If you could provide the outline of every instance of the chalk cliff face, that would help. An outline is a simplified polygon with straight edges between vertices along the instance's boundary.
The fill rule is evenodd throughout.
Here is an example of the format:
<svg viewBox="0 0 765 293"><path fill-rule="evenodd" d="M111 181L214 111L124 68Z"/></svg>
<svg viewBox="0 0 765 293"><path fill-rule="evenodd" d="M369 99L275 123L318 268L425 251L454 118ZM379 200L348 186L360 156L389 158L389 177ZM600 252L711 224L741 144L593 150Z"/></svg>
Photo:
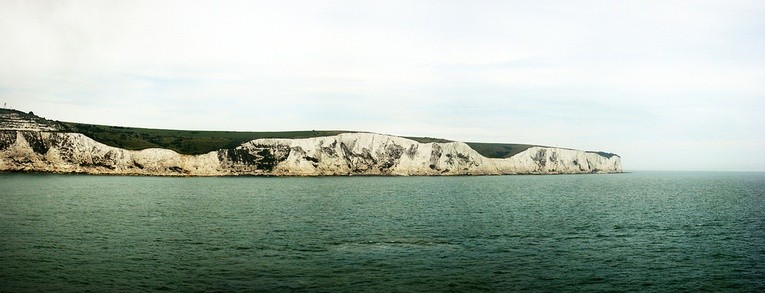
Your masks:
<svg viewBox="0 0 765 293"><path fill-rule="evenodd" d="M13 110L0 109L0 171L106 174L180 176L272 175L277 176L370 175L466 175L521 174L598 173L622 172L620 157L612 154L544 147L531 147L508 158L500 159L486 158L463 142L443 142L423 143L400 137L368 133L347 133L331 136L297 139L256 139L230 149L222 149L199 155L180 154L172 150L155 148L135 151L112 147L98 142L80 133L65 132L61 123Z"/></svg>
<svg viewBox="0 0 765 293"><path fill-rule="evenodd" d="M187 155L164 149L127 150L104 145L82 134L56 131L55 125L32 125L28 124L12 128L6 127L0 130L0 171L14 171L138 175L183 176L266 175L283 176L360 175L465 175L520 174L599 173L622 172L620 156L560 148L532 147L509 158L501 159L486 158L461 142L437 143L420 143L406 138L370 133L346 133L334 136L299 139L259 139L250 141L232 149L223 149L200 155Z"/></svg>

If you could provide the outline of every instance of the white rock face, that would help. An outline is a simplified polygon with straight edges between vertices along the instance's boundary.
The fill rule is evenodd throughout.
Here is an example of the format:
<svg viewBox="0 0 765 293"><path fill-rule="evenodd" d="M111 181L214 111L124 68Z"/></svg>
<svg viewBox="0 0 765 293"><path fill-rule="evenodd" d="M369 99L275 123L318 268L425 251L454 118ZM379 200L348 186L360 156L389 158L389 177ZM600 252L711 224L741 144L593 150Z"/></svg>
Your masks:
<svg viewBox="0 0 765 293"><path fill-rule="evenodd" d="M156 175L180 176L194 172L198 175L224 175L215 171L218 161L215 154L209 154L196 156L182 155L170 150L162 149L149 149L138 151L131 151L104 145L78 133L41 132L31 131L0 131L0 171L17 171L40 172L107 174Z"/></svg>
<svg viewBox="0 0 765 293"><path fill-rule="evenodd" d="M224 149L200 155L186 155L163 149L151 149L133 151L107 146L78 133L49 132L45 129L26 130L8 129L0 131L0 171L58 172L69 173L180 176L271 175L278 176L369 175L466 175L521 174L600 173L622 172L620 157L576 150L544 147L533 147L506 159L485 158L463 142L437 143L421 143L400 137L366 133L346 133L335 136L299 139L258 139L243 144L233 149Z"/></svg>
<svg viewBox="0 0 765 293"><path fill-rule="evenodd" d="M44 131L56 131L60 130L59 124L36 116L30 112L29 114L20 112L15 110L0 109L0 129L5 130L21 130Z"/></svg>

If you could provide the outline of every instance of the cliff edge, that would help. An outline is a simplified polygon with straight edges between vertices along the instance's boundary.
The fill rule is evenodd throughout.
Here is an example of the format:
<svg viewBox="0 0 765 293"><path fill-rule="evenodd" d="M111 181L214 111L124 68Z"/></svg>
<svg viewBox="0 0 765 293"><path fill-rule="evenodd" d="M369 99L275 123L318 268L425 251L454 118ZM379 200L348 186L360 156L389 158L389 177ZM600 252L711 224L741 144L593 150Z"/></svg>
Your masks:
<svg viewBox="0 0 765 293"><path fill-rule="evenodd" d="M130 150L106 145L96 141L81 133L66 132L60 123L17 111L3 109L0 113L0 171L140 175L177 176L217 176L240 175L297 176L350 175L468 175L606 173L622 172L620 157L614 154L547 147L532 146L507 158L486 158L464 142L421 142L401 137L370 133L341 133L336 135L304 138L266 138L251 140L235 147L219 149L202 154L181 154L170 149L152 148L140 150Z"/></svg>

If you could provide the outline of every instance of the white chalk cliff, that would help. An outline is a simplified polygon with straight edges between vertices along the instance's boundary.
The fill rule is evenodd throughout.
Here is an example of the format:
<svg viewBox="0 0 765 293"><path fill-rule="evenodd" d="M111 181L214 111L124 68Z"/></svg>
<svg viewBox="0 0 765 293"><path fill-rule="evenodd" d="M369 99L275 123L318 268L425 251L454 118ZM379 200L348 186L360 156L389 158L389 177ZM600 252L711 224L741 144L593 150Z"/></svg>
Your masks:
<svg viewBox="0 0 765 293"><path fill-rule="evenodd" d="M79 133L59 132L47 125L36 125L32 122L9 124L0 129L0 171L179 176L269 175L278 176L371 175L456 175L614 173L622 171L620 157L616 155L550 147L532 147L510 157L500 159L486 158L462 142L434 143L423 143L400 137L368 133L345 133L333 136L298 139L256 139L231 149L223 149L199 155L187 155L164 149L147 149L135 151L108 146Z"/></svg>

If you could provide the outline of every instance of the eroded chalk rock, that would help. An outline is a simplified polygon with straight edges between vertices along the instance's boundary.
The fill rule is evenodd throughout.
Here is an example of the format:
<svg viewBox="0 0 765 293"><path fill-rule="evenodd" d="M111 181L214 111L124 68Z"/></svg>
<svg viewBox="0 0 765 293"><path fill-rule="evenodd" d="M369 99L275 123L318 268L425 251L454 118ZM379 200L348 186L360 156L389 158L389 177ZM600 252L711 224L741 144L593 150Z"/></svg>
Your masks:
<svg viewBox="0 0 765 293"><path fill-rule="evenodd" d="M620 157L615 155L547 147L532 147L509 158L502 159L486 158L461 142L431 143L419 143L413 140L394 136L368 133L346 133L333 136L298 139L259 139L247 142L235 148L223 149L200 155L187 155L164 149L149 149L134 151L107 146L79 133L52 132L38 129L34 130L0 130L0 171L59 172L70 173L181 176L270 175L281 176L364 175L466 175L521 174L600 173L622 172Z"/></svg>

